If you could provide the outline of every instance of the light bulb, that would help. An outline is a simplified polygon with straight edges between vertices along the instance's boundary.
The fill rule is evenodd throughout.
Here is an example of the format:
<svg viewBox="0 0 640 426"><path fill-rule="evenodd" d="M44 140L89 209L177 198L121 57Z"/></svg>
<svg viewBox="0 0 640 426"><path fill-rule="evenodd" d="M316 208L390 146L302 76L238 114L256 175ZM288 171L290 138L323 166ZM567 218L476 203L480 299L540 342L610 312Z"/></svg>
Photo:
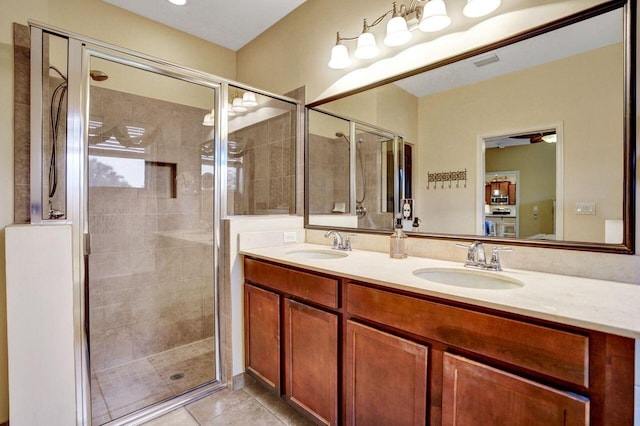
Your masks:
<svg viewBox="0 0 640 426"><path fill-rule="evenodd" d="M446 6L443 0L430 0L424 6L422 18L419 25L419 29L424 32L433 32L441 30L449 26L451 22L451 18L447 15Z"/></svg>
<svg viewBox="0 0 640 426"><path fill-rule="evenodd" d="M394 16L387 24L387 34L384 40L384 44L388 46L399 46L404 44L408 42L412 37L412 33L408 29L406 20L400 16Z"/></svg>
<svg viewBox="0 0 640 426"><path fill-rule="evenodd" d="M375 38L373 34L367 31L362 33L358 38L357 43L357 47L354 53L354 57L361 59L369 59L374 57L378 55L379 51Z"/></svg>
<svg viewBox="0 0 640 426"><path fill-rule="evenodd" d="M342 69L346 68L351 65L351 60L347 49L345 45L341 44L337 44L332 48L331 57L328 66L333 69Z"/></svg>

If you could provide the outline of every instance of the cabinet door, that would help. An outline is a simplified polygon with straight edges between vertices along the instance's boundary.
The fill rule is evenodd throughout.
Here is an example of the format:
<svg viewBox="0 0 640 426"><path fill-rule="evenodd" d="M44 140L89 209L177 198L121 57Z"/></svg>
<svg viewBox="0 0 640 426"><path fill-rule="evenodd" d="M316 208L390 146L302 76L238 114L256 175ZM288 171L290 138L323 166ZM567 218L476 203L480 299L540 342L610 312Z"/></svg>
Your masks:
<svg viewBox="0 0 640 426"><path fill-rule="evenodd" d="M285 388L284 392L288 399L314 416L324 424L334 425L338 423L338 318L336 314L329 313L285 298L284 330L285 348Z"/></svg>
<svg viewBox="0 0 640 426"><path fill-rule="evenodd" d="M346 406L346 424L367 426L372 425L426 425L427 379L427 347L378 330L348 321L346 329L346 342L344 367L345 381L344 386Z"/></svg>
<svg viewBox="0 0 640 426"><path fill-rule="evenodd" d="M516 203L516 184L511 184L511 182L508 186L508 190L509 202L510 205L515 205Z"/></svg>
<svg viewBox="0 0 640 426"><path fill-rule="evenodd" d="M245 283L244 303L245 313L245 362L247 371L278 392L280 391L280 306L279 295Z"/></svg>
<svg viewBox="0 0 640 426"><path fill-rule="evenodd" d="M552 388L461 357L445 353L444 357L442 425L486 425L569 426L589 424L589 403L588 399Z"/></svg>

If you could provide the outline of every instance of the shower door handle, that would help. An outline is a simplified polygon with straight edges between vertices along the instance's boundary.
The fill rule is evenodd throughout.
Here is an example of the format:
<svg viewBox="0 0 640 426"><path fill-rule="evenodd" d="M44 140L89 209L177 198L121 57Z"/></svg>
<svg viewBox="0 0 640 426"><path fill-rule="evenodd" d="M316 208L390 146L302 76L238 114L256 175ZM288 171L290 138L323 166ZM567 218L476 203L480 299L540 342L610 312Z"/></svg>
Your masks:
<svg viewBox="0 0 640 426"><path fill-rule="evenodd" d="M85 233L84 236L84 254L85 256L89 256L91 253L91 238L89 233Z"/></svg>

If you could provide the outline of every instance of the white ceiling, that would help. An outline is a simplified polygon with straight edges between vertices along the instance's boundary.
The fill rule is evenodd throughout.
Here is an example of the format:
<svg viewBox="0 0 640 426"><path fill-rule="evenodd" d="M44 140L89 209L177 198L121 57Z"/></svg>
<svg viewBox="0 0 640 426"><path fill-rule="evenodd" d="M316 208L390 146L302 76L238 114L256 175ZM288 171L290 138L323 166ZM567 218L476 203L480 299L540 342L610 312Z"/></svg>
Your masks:
<svg viewBox="0 0 640 426"><path fill-rule="evenodd" d="M621 8L611 12L517 43L474 57L445 66L395 82L400 87L418 97L425 96L478 82L563 58L603 47L623 41L623 32L622 27L623 17ZM473 63L490 55L494 53L501 59L497 62L491 63L483 67L476 67Z"/></svg>
<svg viewBox="0 0 640 426"><path fill-rule="evenodd" d="M253 0L187 0L187 4L183 6L175 6L167 0L102 0L108 3L182 31L236 51L242 47L306 1L307 0L281 0L275 1Z"/></svg>

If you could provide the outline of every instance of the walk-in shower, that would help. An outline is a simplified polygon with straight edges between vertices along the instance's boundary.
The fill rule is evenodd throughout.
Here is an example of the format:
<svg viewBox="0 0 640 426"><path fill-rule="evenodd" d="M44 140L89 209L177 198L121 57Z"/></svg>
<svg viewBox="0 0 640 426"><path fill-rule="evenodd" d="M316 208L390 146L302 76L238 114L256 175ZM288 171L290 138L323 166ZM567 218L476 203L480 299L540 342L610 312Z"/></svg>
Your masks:
<svg viewBox="0 0 640 426"><path fill-rule="evenodd" d="M221 98L220 83L195 72L109 48L32 26L32 86L31 223L73 225L75 257L74 282L78 302L76 335L77 403L79 423L119 425L150 418L179 404L196 399L222 385L219 358L216 282L217 272L218 193L212 179L218 168L215 162L221 126L203 126L203 118Z"/></svg>
<svg viewBox="0 0 640 426"><path fill-rule="evenodd" d="M232 378L234 365L221 365L221 359L233 359L232 348L219 343L221 328L227 336L233 335L229 323L222 329L218 309L230 311L230 300L217 297L220 283L221 218L228 214L278 214L295 212L296 168L296 145L300 116L300 103L290 98L273 95L207 74L36 23L31 23L30 165L16 162L16 171L29 176L29 190L23 207L31 224L69 227L72 274L73 316L75 387L77 424L110 425L139 424L223 388ZM232 108L235 99L246 104Z"/></svg>
<svg viewBox="0 0 640 426"><path fill-rule="evenodd" d="M400 199L411 192L399 186L400 177L408 164L407 158L401 154L407 146L402 137L388 130L352 119L316 110L310 109L308 113L309 125L308 152L309 175L308 198L309 223L328 226L338 226L362 229L393 229L393 217L400 212Z"/></svg>

